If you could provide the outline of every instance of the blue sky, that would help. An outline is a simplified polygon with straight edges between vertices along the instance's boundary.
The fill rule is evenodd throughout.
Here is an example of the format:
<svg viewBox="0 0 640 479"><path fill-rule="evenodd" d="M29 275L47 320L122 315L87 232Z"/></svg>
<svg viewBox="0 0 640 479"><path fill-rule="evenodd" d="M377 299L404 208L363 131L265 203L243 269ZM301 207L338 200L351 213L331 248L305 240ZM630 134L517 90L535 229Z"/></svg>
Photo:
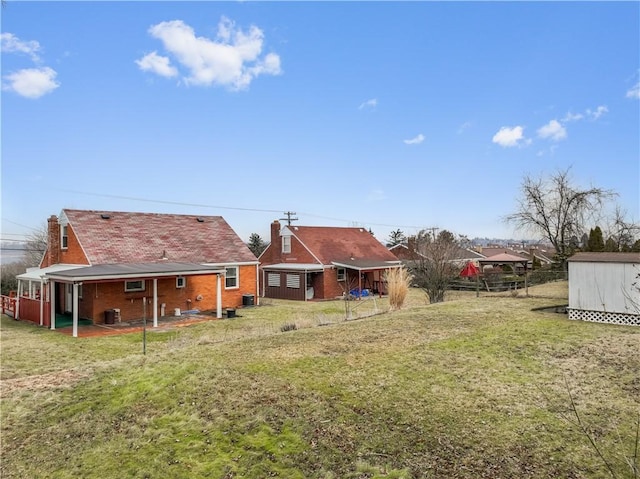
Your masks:
<svg viewBox="0 0 640 479"><path fill-rule="evenodd" d="M43 225L47 217L68 208L222 215L245 241L253 231L268 239L270 221L296 211L299 225L360 226L371 228L381 242L396 228L411 234L424 227L438 227L469 236L513 238L531 237L502 222L504 216L514 211L523 175L543 176L570 167L575 184L613 189L630 219L640 219L640 4L636 2L476 2L8 2L2 12L2 238L18 238Z"/></svg>

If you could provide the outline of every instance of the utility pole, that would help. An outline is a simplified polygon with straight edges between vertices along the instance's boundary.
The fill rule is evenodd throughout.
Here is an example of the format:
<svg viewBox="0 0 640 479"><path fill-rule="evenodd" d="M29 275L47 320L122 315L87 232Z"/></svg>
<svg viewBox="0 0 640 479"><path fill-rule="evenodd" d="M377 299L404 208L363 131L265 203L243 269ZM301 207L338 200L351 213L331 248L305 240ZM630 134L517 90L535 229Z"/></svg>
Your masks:
<svg viewBox="0 0 640 479"><path fill-rule="evenodd" d="M432 240L435 241L436 239L436 232L437 232L439 228L435 227L430 227L432 228L424 228L431 231L432 236Z"/></svg>
<svg viewBox="0 0 640 479"><path fill-rule="evenodd" d="M286 215L286 218L280 218L280 220L287 220L287 225L290 226L292 221L296 221L299 219L296 217L292 217L292 216L297 214L295 212L287 211L282 214Z"/></svg>

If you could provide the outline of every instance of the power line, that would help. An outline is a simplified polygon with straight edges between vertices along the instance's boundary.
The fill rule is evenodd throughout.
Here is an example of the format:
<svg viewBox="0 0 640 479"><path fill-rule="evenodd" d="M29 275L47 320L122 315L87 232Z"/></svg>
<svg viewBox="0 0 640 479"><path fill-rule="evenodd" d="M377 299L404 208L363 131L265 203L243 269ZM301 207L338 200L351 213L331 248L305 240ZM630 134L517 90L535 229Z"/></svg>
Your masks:
<svg viewBox="0 0 640 479"><path fill-rule="evenodd" d="M205 208L222 209L254 212L281 213L283 210L263 209L257 208L237 207L203 204L179 202L177 201L159 200L128 196L107 194L99 193L85 192L74 190L52 188L53 190L68 193L79 194L83 195L125 200L145 202L150 203L167 204L179 206L184 206ZM403 225L368 222L360 222L362 223L373 226L421 229L421 226L411 225ZM301 214L307 216L317 218L324 219L346 223L351 223L354 221L341 218L337 218L302 212Z"/></svg>

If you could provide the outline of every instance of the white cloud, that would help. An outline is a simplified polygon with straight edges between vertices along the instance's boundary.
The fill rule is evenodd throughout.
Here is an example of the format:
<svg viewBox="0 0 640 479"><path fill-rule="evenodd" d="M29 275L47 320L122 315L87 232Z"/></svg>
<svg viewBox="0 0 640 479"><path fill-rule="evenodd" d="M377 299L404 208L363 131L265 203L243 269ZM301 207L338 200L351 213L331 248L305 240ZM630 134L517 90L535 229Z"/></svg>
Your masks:
<svg viewBox="0 0 640 479"><path fill-rule="evenodd" d="M636 99L640 99L640 82L637 83L637 84L632 87L626 92L626 96L627 98Z"/></svg>
<svg viewBox="0 0 640 479"><path fill-rule="evenodd" d="M40 45L39 42L34 40L30 41L23 41L11 33L0 33L1 51L7 53L23 53L29 55L34 62L39 62L40 59L37 53L40 49Z"/></svg>
<svg viewBox="0 0 640 479"><path fill-rule="evenodd" d="M525 138L523 134L524 128L520 125L515 127L502 127L493 137L492 141L497 144L503 147L512 147L531 144L531 140Z"/></svg>
<svg viewBox="0 0 640 479"><path fill-rule="evenodd" d="M462 134L464 131L472 126L472 123L468 121L464 123L458 128L457 134Z"/></svg>
<svg viewBox="0 0 640 479"><path fill-rule="evenodd" d="M177 69L170 65L170 59L159 55L155 51L149 54L148 54L139 60L136 60L136 64L144 71L149 71L164 77L172 77L177 75L178 73Z"/></svg>
<svg viewBox="0 0 640 479"><path fill-rule="evenodd" d="M418 144L422 143L425 139L424 135L422 134L418 134L417 136L411 139L403 140L404 143L408 145Z"/></svg>
<svg viewBox="0 0 640 479"><path fill-rule="evenodd" d="M572 121L576 121L580 120L584 118L584 115L580 113L574 114L570 112L569 111L561 121L563 123L569 122Z"/></svg>
<svg viewBox="0 0 640 479"><path fill-rule="evenodd" d="M539 137L555 141L559 141L566 138L567 134L566 130L561 123L554 119L539 129L537 131Z"/></svg>
<svg viewBox="0 0 640 479"><path fill-rule="evenodd" d="M384 191L380 189L373 189L375 190L371 190L367 196L367 201L370 202L382 201L387 199L387 197Z"/></svg>
<svg viewBox="0 0 640 479"><path fill-rule="evenodd" d="M590 117L595 120L599 119L602 115L608 112L608 108L602 105L597 107L595 111L593 111L590 109L586 109L586 114Z"/></svg>
<svg viewBox="0 0 640 479"><path fill-rule="evenodd" d="M377 99L375 98L371 99L370 99L362 103L358 108L358 109L363 110L361 109L367 108L374 109L377 105Z"/></svg>
<svg viewBox="0 0 640 479"><path fill-rule="evenodd" d="M162 41L164 47L177 63L188 71L185 77L186 84L202 86L221 85L236 90L247 88L253 79L262 74L277 75L282 73L279 55L272 53L262 56L264 37L263 31L252 25L247 32L236 28L234 22L223 16L218 25L217 35L214 40L196 35L192 27L180 20L166 21L150 27L149 32L152 36ZM137 61L142 63L149 55ZM167 59L166 68L170 67Z"/></svg>
<svg viewBox="0 0 640 479"><path fill-rule="evenodd" d="M46 94L51 92L61 85L54 80L58 72L48 67L43 68L23 69L5 76L4 78L9 83L3 83L2 89L8 91L12 91L24 97L34 99L38 98Z"/></svg>

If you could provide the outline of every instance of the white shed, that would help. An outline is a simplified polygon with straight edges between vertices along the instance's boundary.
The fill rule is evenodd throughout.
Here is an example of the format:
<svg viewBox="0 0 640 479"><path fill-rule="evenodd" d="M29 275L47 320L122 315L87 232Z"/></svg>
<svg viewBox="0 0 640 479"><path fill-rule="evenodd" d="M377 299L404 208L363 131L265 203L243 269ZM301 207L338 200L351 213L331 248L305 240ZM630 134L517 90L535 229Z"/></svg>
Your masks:
<svg viewBox="0 0 640 479"><path fill-rule="evenodd" d="M640 325L640 253L582 252L570 257L568 261L569 285L569 305L567 309L569 319L628 325Z"/></svg>

